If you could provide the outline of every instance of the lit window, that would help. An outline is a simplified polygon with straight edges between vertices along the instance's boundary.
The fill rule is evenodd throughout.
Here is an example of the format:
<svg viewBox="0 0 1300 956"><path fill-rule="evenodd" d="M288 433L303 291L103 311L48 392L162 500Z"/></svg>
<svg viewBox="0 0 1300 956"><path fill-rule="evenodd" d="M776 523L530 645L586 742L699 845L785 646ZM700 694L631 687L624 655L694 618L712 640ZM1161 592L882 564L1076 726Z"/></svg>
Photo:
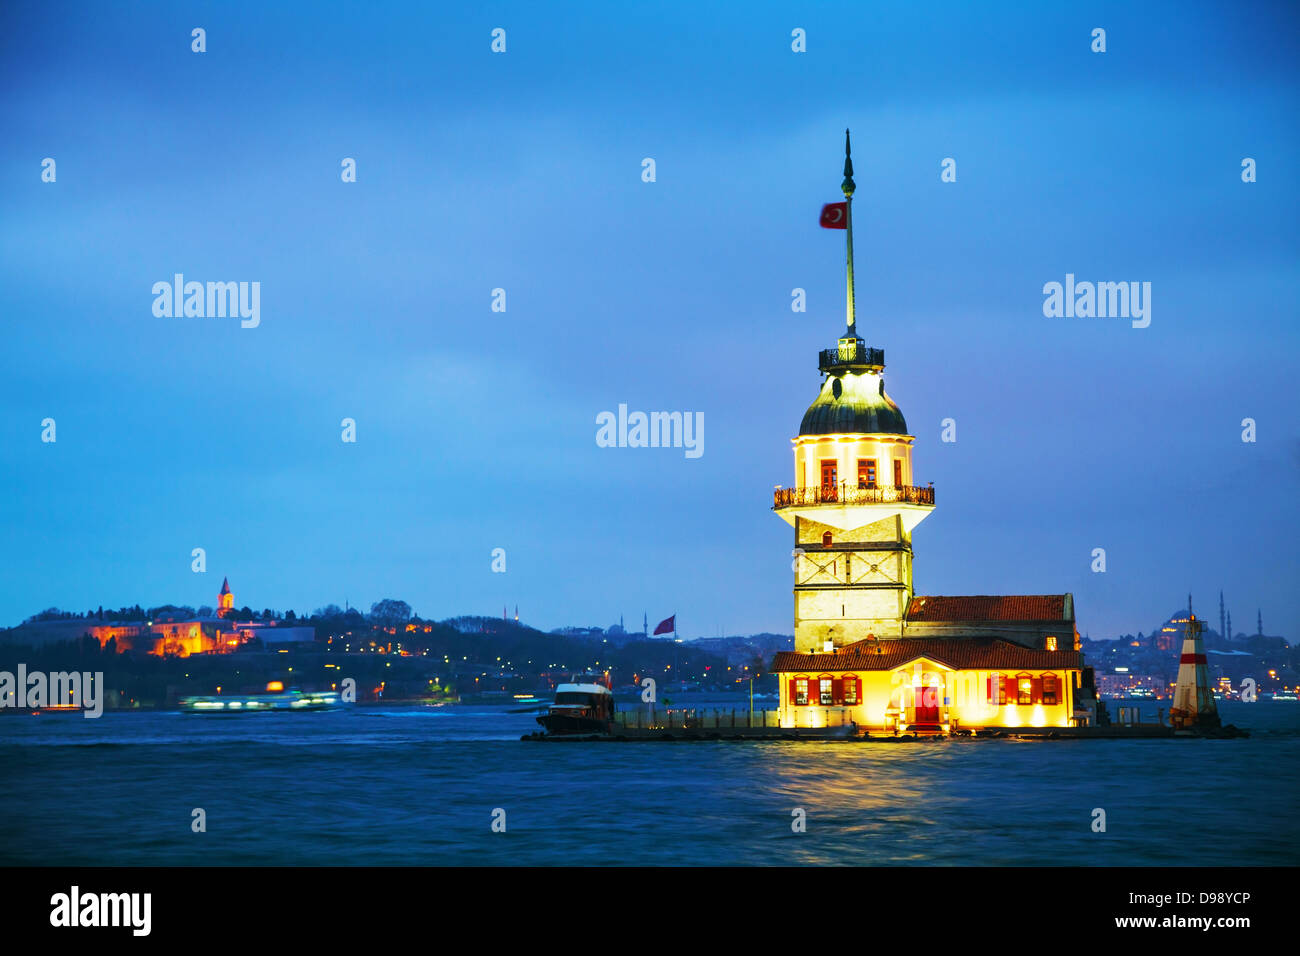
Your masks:
<svg viewBox="0 0 1300 956"><path fill-rule="evenodd" d="M795 705L806 705L808 702L808 678L800 678L795 680Z"/></svg>
<svg viewBox="0 0 1300 956"><path fill-rule="evenodd" d="M875 489L877 482L877 463L875 459L858 459L858 487L864 489Z"/></svg>
<svg viewBox="0 0 1300 956"><path fill-rule="evenodd" d="M823 497L833 500L836 491L838 462L833 459L821 460L820 466L821 472L821 484Z"/></svg>
<svg viewBox="0 0 1300 956"><path fill-rule="evenodd" d="M833 690L833 679L829 677L824 677L819 679L820 691L820 703L823 705L830 705L834 703Z"/></svg>
<svg viewBox="0 0 1300 956"><path fill-rule="evenodd" d="M857 678L853 677L846 677L844 680L844 703L848 705L855 705L858 703L857 682Z"/></svg>
<svg viewBox="0 0 1300 956"><path fill-rule="evenodd" d="M1042 682L1042 703L1045 705L1055 705L1058 703L1057 696L1057 679L1055 675L1051 674L1043 675Z"/></svg>
<svg viewBox="0 0 1300 956"><path fill-rule="evenodd" d="M1057 638L1054 636L1047 636L1045 641L1046 650L1053 651L1057 650Z"/></svg>
<svg viewBox="0 0 1300 956"><path fill-rule="evenodd" d="M988 679L988 702L1001 706L1007 704L1006 685L1006 679L1004 675L998 674L992 674Z"/></svg>
<svg viewBox="0 0 1300 956"><path fill-rule="evenodd" d="M1017 679L1017 687L1018 691L1017 702L1021 705L1028 705L1033 703L1033 683L1032 678L1026 677Z"/></svg>

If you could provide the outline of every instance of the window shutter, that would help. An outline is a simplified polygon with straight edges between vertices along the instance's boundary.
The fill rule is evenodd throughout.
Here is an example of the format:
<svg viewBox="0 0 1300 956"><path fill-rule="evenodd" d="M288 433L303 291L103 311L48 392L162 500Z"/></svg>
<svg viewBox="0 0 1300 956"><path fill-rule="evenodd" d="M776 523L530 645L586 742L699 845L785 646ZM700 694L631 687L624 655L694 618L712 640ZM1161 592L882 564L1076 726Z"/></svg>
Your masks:
<svg viewBox="0 0 1300 956"><path fill-rule="evenodd" d="M1041 677L1036 677L1032 679L1032 695L1034 703L1042 703L1042 686L1043 682Z"/></svg>
<svg viewBox="0 0 1300 956"><path fill-rule="evenodd" d="M797 700L797 687L795 679L790 679L788 683L789 684L788 701L790 705L795 705Z"/></svg>
<svg viewBox="0 0 1300 956"><path fill-rule="evenodd" d="M833 701L837 704L842 704L844 699L843 692L843 678L832 678L832 693Z"/></svg>
<svg viewBox="0 0 1300 956"><path fill-rule="evenodd" d="M986 678L986 701L991 703L994 699L993 690L993 676L991 675Z"/></svg>

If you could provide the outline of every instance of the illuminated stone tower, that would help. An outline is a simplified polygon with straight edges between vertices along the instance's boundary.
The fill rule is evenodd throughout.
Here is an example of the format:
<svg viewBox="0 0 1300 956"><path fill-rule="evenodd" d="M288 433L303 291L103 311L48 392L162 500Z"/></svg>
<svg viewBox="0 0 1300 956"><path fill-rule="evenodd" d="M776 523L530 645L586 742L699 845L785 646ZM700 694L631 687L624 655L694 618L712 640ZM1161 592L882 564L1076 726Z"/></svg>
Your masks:
<svg viewBox="0 0 1300 956"><path fill-rule="evenodd" d="M228 583L228 579L223 578L223 584L218 599L218 617L224 618L234 612L234 601L233 594Z"/></svg>
<svg viewBox="0 0 1300 956"><path fill-rule="evenodd" d="M851 205L855 186L847 131L843 184L847 253L847 327L834 348L820 352L818 366L823 378L820 392L804 416L794 444L795 479L793 488L776 487L773 509L795 529L795 652L823 651L828 645L838 647L867 637L902 638L903 624L912 596L912 531L934 507L934 488L914 485L911 455L913 441L901 410L884 391L884 350L870 347L859 337L855 319Z"/></svg>

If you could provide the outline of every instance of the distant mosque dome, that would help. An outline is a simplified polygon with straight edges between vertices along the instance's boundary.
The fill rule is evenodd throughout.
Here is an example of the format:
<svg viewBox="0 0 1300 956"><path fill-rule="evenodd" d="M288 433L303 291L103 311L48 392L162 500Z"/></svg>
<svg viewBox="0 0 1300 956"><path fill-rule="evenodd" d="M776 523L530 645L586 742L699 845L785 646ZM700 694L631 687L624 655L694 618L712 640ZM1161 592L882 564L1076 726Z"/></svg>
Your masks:
<svg viewBox="0 0 1300 956"><path fill-rule="evenodd" d="M801 422L799 435L855 434L908 434L905 418L897 405L885 392L883 378L877 371L861 372L846 371L841 374L828 375L816 400L810 405Z"/></svg>

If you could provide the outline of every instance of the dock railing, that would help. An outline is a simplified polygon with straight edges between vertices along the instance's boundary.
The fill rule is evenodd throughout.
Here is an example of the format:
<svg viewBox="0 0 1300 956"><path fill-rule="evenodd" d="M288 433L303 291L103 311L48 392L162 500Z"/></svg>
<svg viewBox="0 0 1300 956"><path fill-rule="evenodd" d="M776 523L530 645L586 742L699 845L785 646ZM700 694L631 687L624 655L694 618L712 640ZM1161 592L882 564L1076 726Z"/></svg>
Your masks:
<svg viewBox="0 0 1300 956"><path fill-rule="evenodd" d="M640 708L633 710L615 711L615 726L636 730L693 730L722 732L732 729L780 728L779 713L776 709L751 710L747 708L717 709L683 708L662 709L652 708Z"/></svg>
<svg viewBox="0 0 1300 956"><path fill-rule="evenodd" d="M1122 726L1138 727L1145 726L1166 726L1165 713L1164 708L1156 708L1154 721L1150 720L1150 708L1145 708L1147 713L1143 714L1144 708L1139 704L1132 704L1124 706L1117 706L1114 724Z"/></svg>

